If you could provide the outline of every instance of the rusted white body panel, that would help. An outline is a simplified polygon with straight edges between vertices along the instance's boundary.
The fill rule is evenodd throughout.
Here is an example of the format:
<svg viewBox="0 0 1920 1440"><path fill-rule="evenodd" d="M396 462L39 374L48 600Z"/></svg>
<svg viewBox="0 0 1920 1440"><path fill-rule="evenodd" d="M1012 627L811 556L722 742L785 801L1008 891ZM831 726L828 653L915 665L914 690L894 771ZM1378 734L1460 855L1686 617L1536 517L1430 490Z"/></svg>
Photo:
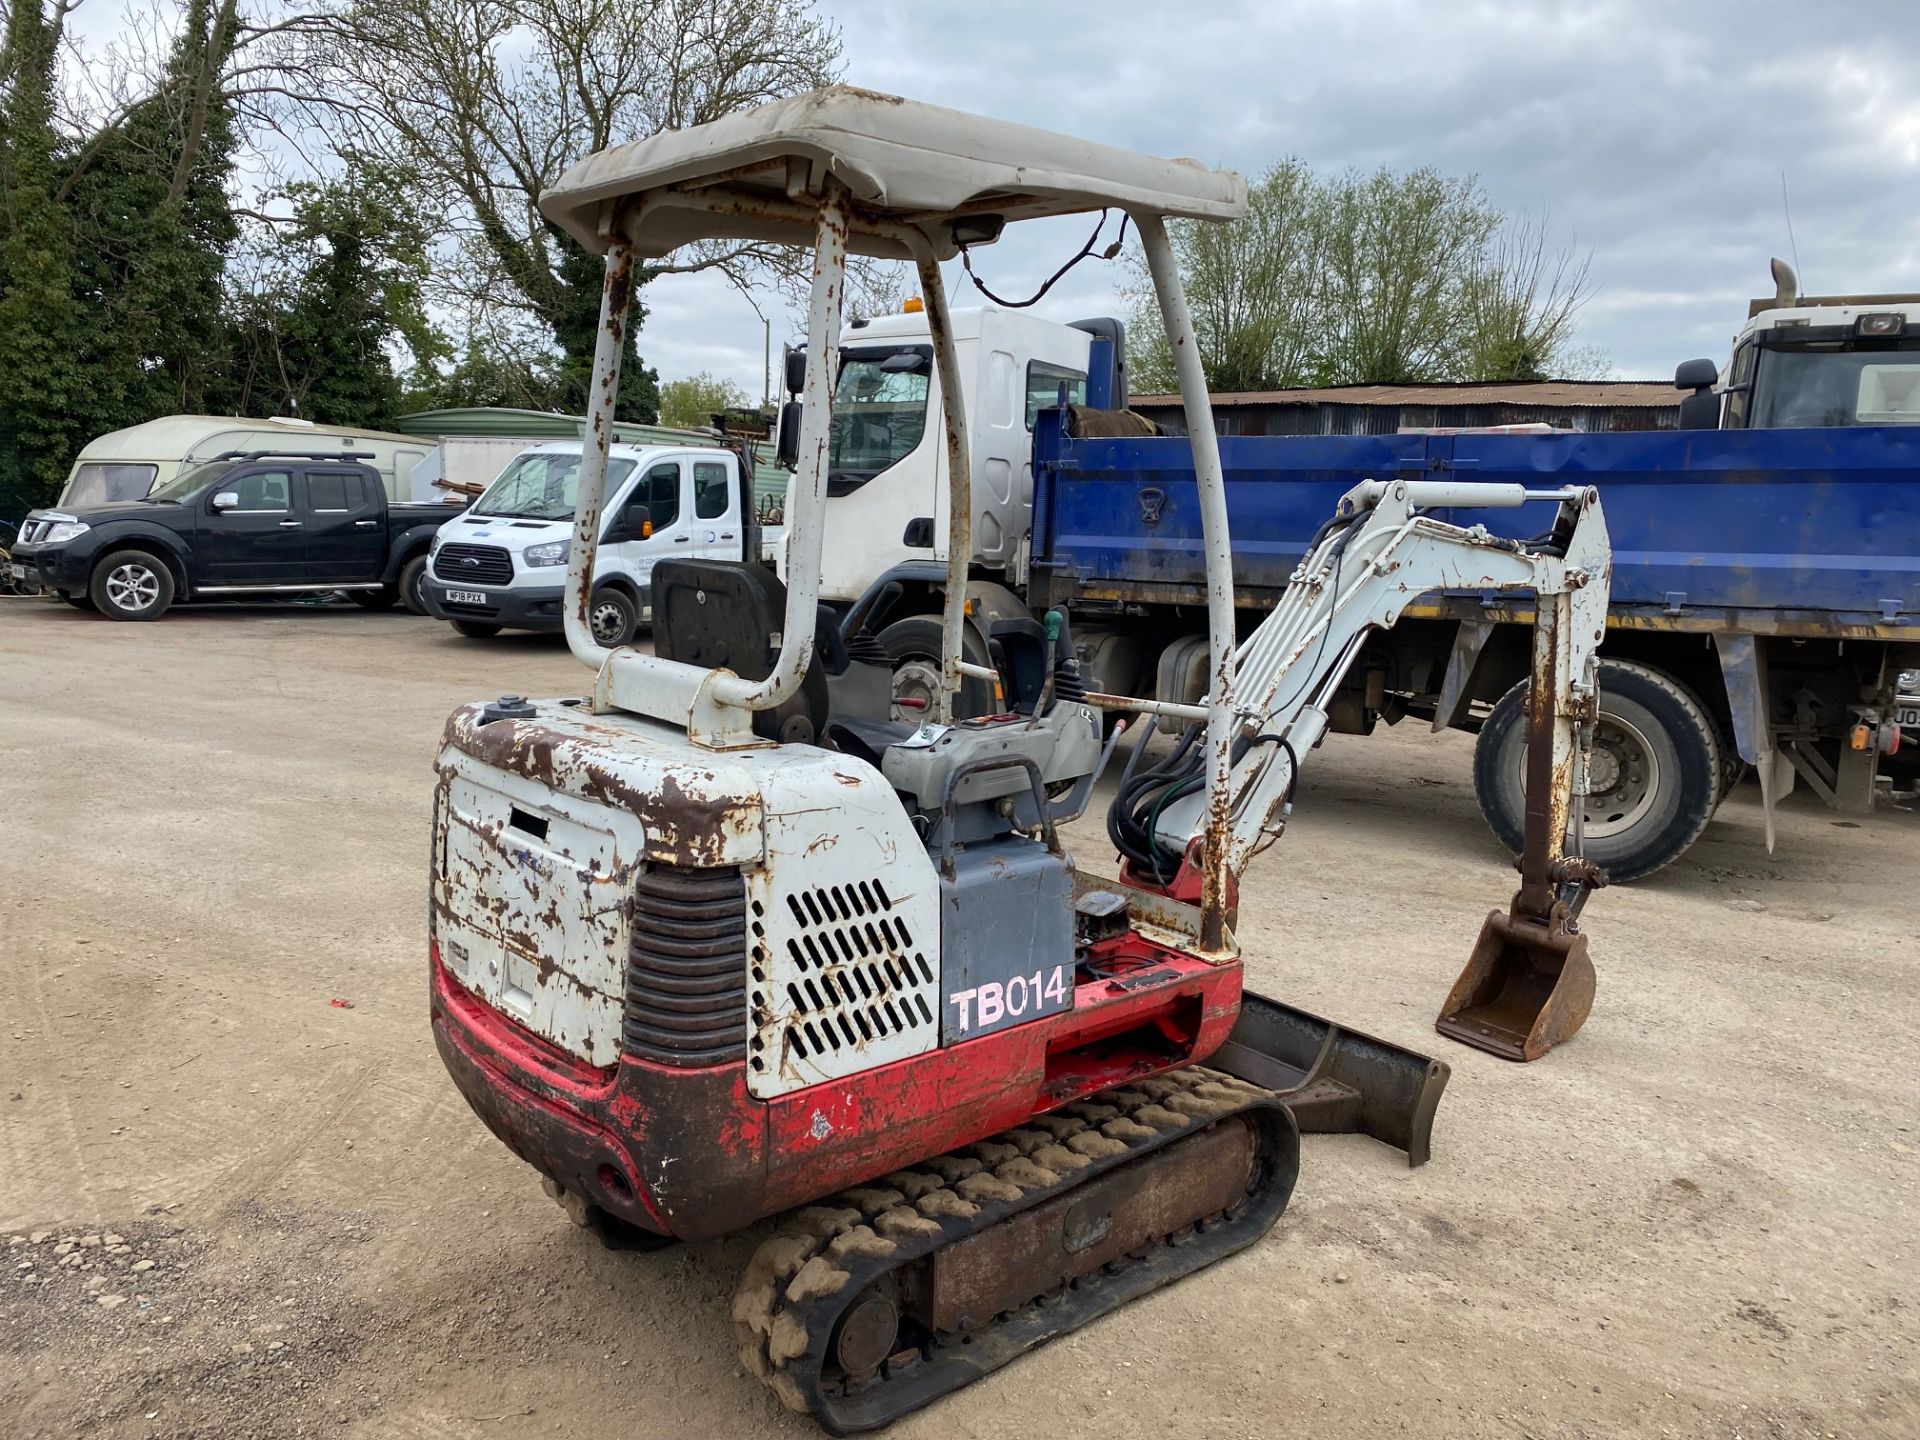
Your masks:
<svg viewBox="0 0 1920 1440"><path fill-rule="evenodd" d="M529 1030L592 1066L612 1066L620 1056L635 879L644 865L741 869L750 901L750 1086L767 1097L922 1052L938 1044L939 889L931 861L884 777L858 759L809 746L766 747L688 760L684 733L661 722L545 700L530 718L481 722L483 707L469 706L452 717L440 759L431 899L443 961L464 987Z"/></svg>
<svg viewBox="0 0 1920 1440"><path fill-rule="evenodd" d="M868 765L835 755L829 793L821 793L816 772L786 769L766 777L766 865L747 873L750 925L755 950L749 990L749 1091L765 1099L926 1052L939 1044L940 905L936 870L892 789Z"/></svg>

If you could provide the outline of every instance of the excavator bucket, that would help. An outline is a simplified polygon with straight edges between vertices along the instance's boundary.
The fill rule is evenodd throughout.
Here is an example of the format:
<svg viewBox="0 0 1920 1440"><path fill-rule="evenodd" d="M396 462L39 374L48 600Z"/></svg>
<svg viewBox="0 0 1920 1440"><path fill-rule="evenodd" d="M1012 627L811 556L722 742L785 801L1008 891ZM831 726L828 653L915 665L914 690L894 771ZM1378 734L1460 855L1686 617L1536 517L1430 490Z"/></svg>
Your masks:
<svg viewBox="0 0 1920 1440"><path fill-rule="evenodd" d="M1243 992L1238 1019L1225 1044L1206 1062L1213 1067L1273 1091L1292 1113L1301 1133L1361 1133L1406 1152L1411 1167L1428 1161L1433 1117L1451 1072L1448 1064L1336 1024L1253 992Z"/></svg>
<svg viewBox="0 0 1920 1440"><path fill-rule="evenodd" d="M1508 1060L1533 1061L1577 1032L1585 1022L1594 1002L1596 981L1586 937L1564 924L1549 926L1506 912L1490 912L1469 960L1446 999L1435 1027L1441 1034Z"/></svg>

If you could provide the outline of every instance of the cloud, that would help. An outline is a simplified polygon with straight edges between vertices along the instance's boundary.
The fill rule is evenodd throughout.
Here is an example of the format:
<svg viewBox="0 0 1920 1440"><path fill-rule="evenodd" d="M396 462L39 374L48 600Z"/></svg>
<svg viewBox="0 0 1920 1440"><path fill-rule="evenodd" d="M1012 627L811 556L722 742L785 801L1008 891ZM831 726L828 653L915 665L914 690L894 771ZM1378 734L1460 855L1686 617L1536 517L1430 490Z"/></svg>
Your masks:
<svg viewBox="0 0 1920 1440"><path fill-rule="evenodd" d="M1503 0L1499 3L1153 3L1114 0L1069 25L1052 8L995 0L909 6L889 0L849 0L825 7L843 28L849 81L911 97L1254 173L1290 153L1321 169L1431 166L1479 176L1493 201L1507 209L1549 212L1559 239L1591 251L1599 293L1582 317L1580 341L1604 347L1621 376L1660 378L1695 353L1723 358L1749 297L1768 291L1767 259L1792 250L1781 194L1784 171L1804 283L1827 292L1920 290L1920 214L1911 203L1920 177L1920 4L1888 0L1825 8L1784 0L1675 6L1644 0ZM740 357L732 377L758 391L760 325L744 303L715 299L682 312L657 309L641 341L665 377L689 368L682 358L730 347ZM1085 238L1078 221L1027 227L976 258L988 283L1008 294L1030 290ZM1087 263L1038 309L1054 319L1115 311L1118 267Z"/></svg>

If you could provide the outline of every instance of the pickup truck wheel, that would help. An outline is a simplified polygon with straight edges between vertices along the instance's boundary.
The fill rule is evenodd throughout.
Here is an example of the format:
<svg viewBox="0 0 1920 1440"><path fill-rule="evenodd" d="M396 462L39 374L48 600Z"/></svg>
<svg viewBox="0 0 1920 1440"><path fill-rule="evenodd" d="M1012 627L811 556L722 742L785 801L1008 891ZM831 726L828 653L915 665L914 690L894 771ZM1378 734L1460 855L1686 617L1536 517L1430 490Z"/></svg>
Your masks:
<svg viewBox="0 0 1920 1440"><path fill-rule="evenodd" d="M398 593L395 587L384 587L379 590L345 592L350 600L359 607L371 610L390 608L398 598Z"/></svg>
<svg viewBox="0 0 1920 1440"><path fill-rule="evenodd" d="M939 691L942 622L939 616L912 616L888 626L877 638L892 663L894 680L893 719L919 722L931 719ZM955 719L992 715L996 708L993 688L978 678L966 677L956 698ZM972 626L964 629L963 659L984 666L991 663Z"/></svg>
<svg viewBox="0 0 1920 1440"><path fill-rule="evenodd" d="M607 588L595 592L591 599L588 614L589 628L596 643L609 648L627 645L632 638L638 622L637 608L623 591Z"/></svg>
<svg viewBox="0 0 1920 1440"><path fill-rule="evenodd" d="M503 627L498 624L462 619L456 619L451 622L456 631L467 638L480 639L492 638L500 633Z"/></svg>
<svg viewBox="0 0 1920 1440"><path fill-rule="evenodd" d="M1602 657L1599 662L1600 716L1596 726L1584 820L1584 852L1616 881L1638 880L1672 862L1700 836L1722 794L1722 764L1717 726L1691 690L1650 666ZM1500 841L1517 854L1523 845L1526 681L1502 696L1482 728L1475 750L1474 783L1482 813Z"/></svg>
<svg viewBox="0 0 1920 1440"><path fill-rule="evenodd" d="M401 569L397 583L398 597L405 608L415 615L427 615L428 611L424 586L427 567L427 557L423 553L408 561Z"/></svg>
<svg viewBox="0 0 1920 1440"><path fill-rule="evenodd" d="M88 588L93 607L114 620L144 621L159 618L169 607L176 592L172 575L165 562L149 552L140 550L124 550L109 554L96 565Z"/></svg>

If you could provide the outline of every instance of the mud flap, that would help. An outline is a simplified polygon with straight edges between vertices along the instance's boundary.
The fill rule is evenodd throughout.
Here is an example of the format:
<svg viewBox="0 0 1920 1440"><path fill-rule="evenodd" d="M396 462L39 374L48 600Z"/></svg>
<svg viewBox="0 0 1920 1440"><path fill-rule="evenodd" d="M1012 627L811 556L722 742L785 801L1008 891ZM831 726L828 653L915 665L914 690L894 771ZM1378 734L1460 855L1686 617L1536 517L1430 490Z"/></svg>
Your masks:
<svg viewBox="0 0 1920 1440"><path fill-rule="evenodd" d="M1470 958L1447 997L1435 1027L1440 1034L1506 1059L1525 1062L1537 1059L1581 1029L1594 1003L1596 980L1585 935L1575 932L1556 904L1556 923L1543 925L1509 913L1493 911L1488 916Z"/></svg>
<svg viewBox="0 0 1920 1440"><path fill-rule="evenodd" d="M1451 1070L1446 1063L1344 1027L1248 990L1242 994L1240 1015L1226 1043L1205 1063L1273 1091L1292 1113L1301 1133L1361 1133L1405 1152L1412 1167L1429 1160L1432 1122Z"/></svg>

